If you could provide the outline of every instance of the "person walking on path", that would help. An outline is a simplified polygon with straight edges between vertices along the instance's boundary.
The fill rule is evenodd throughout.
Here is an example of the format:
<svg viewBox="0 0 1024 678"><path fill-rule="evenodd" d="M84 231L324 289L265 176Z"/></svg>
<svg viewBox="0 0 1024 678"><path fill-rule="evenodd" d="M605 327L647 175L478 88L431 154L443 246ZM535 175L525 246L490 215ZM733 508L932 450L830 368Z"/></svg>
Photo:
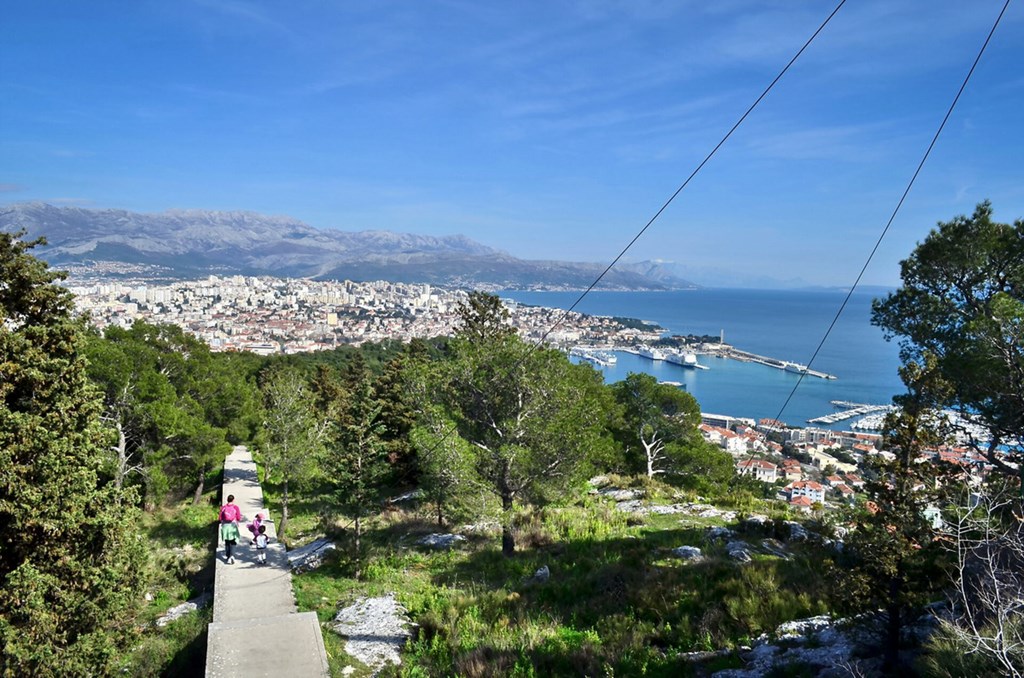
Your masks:
<svg viewBox="0 0 1024 678"><path fill-rule="evenodd" d="M260 531L260 527L266 518L265 512L258 512L252 521L246 525L247 528L251 534L251 539L255 541Z"/></svg>
<svg viewBox="0 0 1024 678"><path fill-rule="evenodd" d="M254 544L257 550L258 565L266 565L266 552L269 539L266 533L266 528L263 524L258 527L258 532L254 540Z"/></svg>
<svg viewBox="0 0 1024 678"><path fill-rule="evenodd" d="M241 509L237 505L233 503L235 498L233 494L228 494L226 503L220 508L219 518L221 523L228 522L236 522L242 519Z"/></svg>
<svg viewBox="0 0 1024 678"><path fill-rule="evenodd" d="M225 545L225 561L229 564L234 564L234 559L232 555L232 551L239 538L238 522L243 519L241 512L238 506L234 504L234 495L228 495L226 504L222 506L219 514L221 535Z"/></svg>
<svg viewBox="0 0 1024 678"><path fill-rule="evenodd" d="M221 535L225 545L225 562L229 564L234 564L234 559L232 555L233 548L237 543L239 536L239 532L237 522L220 523Z"/></svg>

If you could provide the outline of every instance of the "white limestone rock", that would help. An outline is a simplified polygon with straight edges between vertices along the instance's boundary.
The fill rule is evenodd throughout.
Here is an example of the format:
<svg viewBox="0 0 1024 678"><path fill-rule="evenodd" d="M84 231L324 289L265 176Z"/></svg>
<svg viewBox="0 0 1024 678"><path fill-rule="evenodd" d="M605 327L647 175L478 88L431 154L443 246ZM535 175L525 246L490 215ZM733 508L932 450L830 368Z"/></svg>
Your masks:
<svg viewBox="0 0 1024 678"><path fill-rule="evenodd" d="M206 592L195 598L171 608L162 616L155 621L155 625L162 628L166 626L173 621L192 612L196 611L209 604L212 597L210 593Z"/></svg>
<svg viewBox="0 0 1024 678"><path fill-rule="evenodd" d="M718 526L708 528L705 536L706 540L710 542L727 540L731 540L735 535L734 531L727 527Z"/></svg>
<svg viewBox="0 0 1024 678"><path fill-rule="evenodd" d="M681 546L672 550L673 555L681 559L688 561L698 561L703 559L703 555L700 548L692 546Z"/></svg>
<svg viewBox="0 0 1024 678"><path fill-rule="evenodd" d="M455 546L457 543L466 541L466 537L458 534L453 534L433 533L416 540L416 544L437 549L449 549Z"/></svg>
<svg viewBox="0 0 1024 678"><path fill-rule="evenodd" d="M292 550L287 553L287 558L289 566L292 570L300 573L312 570L321 566L327 554L336 549L336 545L327 539L321 538L301 547Z"/></svg>
<svg viewBox="0 0 1024 678"><path fill-rule="evenodd" d="M751 562L752 558L748 544L741 541L731 541L726 544L726 551L730 558L740 563L746 563Z"/></svg>
<svg viewBox="0 0 1024 678"><path fill-rule="evenodd" d="M630 490L612 487L599 490L598 494L612 499L615 501L620 502L634 500L641 498L644 493L640 490Z"/></svg>
<svg viewBox="0 0 1024 678"><path fill-rule="evenodd" d="M333 630L346 638L345 652L371 668L378 669L389 663L399 665L401 661L399 652L411 634L406 610L396 601L392 593L382 597L360 599L339 611L334 620Z"/></svg>

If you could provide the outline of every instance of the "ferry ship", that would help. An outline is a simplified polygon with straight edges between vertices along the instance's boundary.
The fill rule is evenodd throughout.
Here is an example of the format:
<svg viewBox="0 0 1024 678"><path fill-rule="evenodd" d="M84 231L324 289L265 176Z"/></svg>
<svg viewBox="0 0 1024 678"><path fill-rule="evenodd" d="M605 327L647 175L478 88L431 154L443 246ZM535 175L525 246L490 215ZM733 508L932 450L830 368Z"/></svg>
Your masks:
<svg viewBox="0 0 1024 678"><path fill-rule="evenodd" d="M666 359L666 353L658 349L646 346L641 346L638 351L638 355L642 357L657 361Z"/></svg>
<svg viewBox="0 0 1024 678"><path fill-rule="evenodd" d="M686 368L695 369L709 369L705 366L701 365L697 362L697 357L695 353L689 352L674 352L676 353L671 353L666 357L666 361Z"/></svg>
<svg viewBox="0 0 1024 678"><path fill-rule="evenodd" d="M805 365L801 364L787 361L782 361L783 369L788 372L799 373L806 373L809 368Z"/></svg>

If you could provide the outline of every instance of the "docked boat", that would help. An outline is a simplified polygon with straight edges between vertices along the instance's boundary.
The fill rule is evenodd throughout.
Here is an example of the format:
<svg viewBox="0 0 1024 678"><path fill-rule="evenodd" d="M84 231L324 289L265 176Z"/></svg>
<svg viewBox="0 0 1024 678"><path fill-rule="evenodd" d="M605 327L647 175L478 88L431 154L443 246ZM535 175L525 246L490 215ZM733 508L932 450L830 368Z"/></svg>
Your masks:
<svg viewBox="0 0 1024 678"><path fill-rule="evenodd" d="M572 349L568 355L587 361L601 367L605 367L613 365L617 363L617 357L614 353L602 351L589 350L577 347Z"/></svg>
<svg viewBox="0 0 1024 678"><path fill-rule="evenodd" d="M692 352L677 352L675 353L671 353L666 357L666 361L690 369L709 369L705 366L701 365L698 363L696 354Z"/></svg>
<svg viewBox="0 0 1024 678"><path fill-rule="evenodd" d="M797 363L786 361L782 361L783 369L788 372L797 373L807 373L808 366Z"/></svg>
<svg viewBox="0 0 1024 678"><path fill-rule="evenodd" d="M641 346L638 351L638 355L645 358L656 361L666 360L666 353L658 349L646 346Z"/></svg>

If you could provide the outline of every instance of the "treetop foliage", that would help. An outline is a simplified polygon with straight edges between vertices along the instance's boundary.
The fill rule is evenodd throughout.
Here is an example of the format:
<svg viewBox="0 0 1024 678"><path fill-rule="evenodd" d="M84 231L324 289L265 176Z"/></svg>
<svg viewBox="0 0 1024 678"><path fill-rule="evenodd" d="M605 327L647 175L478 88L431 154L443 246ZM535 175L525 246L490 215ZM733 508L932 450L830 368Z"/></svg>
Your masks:
<svg viewBox="0 0 1024 678"><path fill-rule="evenodd" d="M900 337L904 361L923 361L925 353L935 355L939 372L951 389L944 404L954 406L984 424L993 434L992 450L1003 440L1024 438L1024 219L1010 225L993 221L991 204L982 202L970 217L960 216L938 226L901 265L902 287L873 304L873 323L885 329L889 337Z"/></svg>
<svg viewBox="0 0 1024 678"><path fill-rule="evenodd" d="M116 486L104 471L103 435L99 420L101 403L86 376L81 326L71 318L71 295L53 282L61 277L28 253L35 244L22 242L17 234L0 233L0 533L5 543L0 552L0 672L4 675L103 675L130 634L124 619L137 602L142 584L143 543L135 530L134 493Z"/></svg>

